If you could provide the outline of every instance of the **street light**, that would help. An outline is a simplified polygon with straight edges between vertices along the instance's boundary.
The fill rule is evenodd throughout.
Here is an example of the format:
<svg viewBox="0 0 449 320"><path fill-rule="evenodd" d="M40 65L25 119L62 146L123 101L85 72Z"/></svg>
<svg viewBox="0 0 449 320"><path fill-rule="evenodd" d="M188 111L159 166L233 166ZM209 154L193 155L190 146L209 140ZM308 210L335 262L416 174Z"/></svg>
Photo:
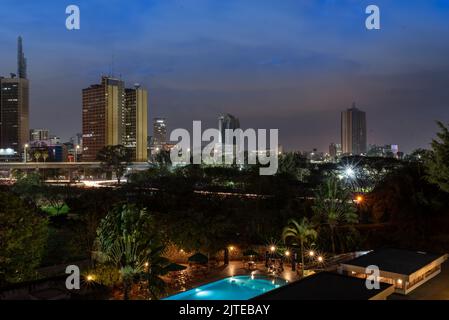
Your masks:
<svg viewBox="0 0 449 320"><path fill-rule="evenodd" d="M270 247L270 251L273 252L277 249L276 248L274 245Z"/></svg>
<svg viewBox="0 0 449 320"><path fill-rule="evenodd" d="M310 257L314 257L315 256L315 252L311 250L310 252L309 250L309 255Z"/></svg>
<svg viewBox="0 0 449 320"><path fill-rule="evenodd" d="M324 260L325 259L321 256L318 256L317 258L318 262L322 263Z"/></svg>
<svg viewBox="0 0 449 320"><path fill-rule="evenodd" d="M27 160L27 150L29 146L30 145L26 144L24 146L24 161L26 164Z"/></svg>
<svg viewBox="0 0 449 320"><path fill-rule="evenodd" d="M78 150L80 149L80 145L78 143L75 148L75 162L78 162Z"/></svg>
<svg viewBox="0 0 449 320"><path fill-rule="evenodd" d="M86 279L89 283L90 282L94 280L94 276L92 275L87 275Z"/></svg>
<svg viewBox="0 0 449 320"><path fill-rule="evenodd" d="M364 196L358 195L355 200L356 203L359 204L362 202L363 202L364 198L362 197Z"/></svg>
<svg viewBox="0 0 449 320"><path fill-rule="evenodd" d="M351 179L353 179L355 177L355 173L354 169L350 166L349 166L344 169L344 173L346 177L346 178Z"/></svg>
<svg viewBox="0 0 449 320"><path fill-rule="evenodd" d="M78 145L76 145L75 150L75 162L77 162L78 152L78 151L80 148L80 146Z"/></svg>

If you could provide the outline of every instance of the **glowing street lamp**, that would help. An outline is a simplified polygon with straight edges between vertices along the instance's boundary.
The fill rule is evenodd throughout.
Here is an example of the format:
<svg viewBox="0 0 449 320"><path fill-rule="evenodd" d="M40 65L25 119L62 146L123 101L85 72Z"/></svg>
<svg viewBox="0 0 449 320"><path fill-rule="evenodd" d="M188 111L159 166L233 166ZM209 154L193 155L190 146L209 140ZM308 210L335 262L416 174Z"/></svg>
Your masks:
<svg viewBox="0 0 449 320"><path fill-rule="evenodd" d="M89 283L90 282L94 280L94 276L90 274L88 275L87 275L86 279Z"/></svg>
<svg viewBox="0 0 449 320"><path fill-rule="evenodd" d="M273 252L277 249L276 248L274 245L270 247L270 251Z"/></svg>
<svg viewBox="0 0 449 320"><path fill-rule="evenodd" d="M325 259L321 256L318 256L317 259L319 263L322 263L324 260Z"/></svg>
<svg viewBox="0 0 449 320"><path fill-rule="evenodd" d="M351 179L355 178L355 171L353 167L349 166L344 169L344 174L346 178Z"/></svg>
<svg viewBox="0 0 449 320"><path fill-rule="evenodd" d="M80 146L78 145L76 145L75 150L75 162L77 162L78 154L78 150L79 152Z"/></svg>
<svg viewBox="0 0 449 320"><path fill-rule="evenodd" d="M315 252L311 250L310 252L309 250L309 255L310 257L314 257L315 256Z"/></svg>
<svg viewBox="0 0 449 320"><path fill-rule="evenodd" d="M26 144L24 146L24 161L26 164L27 160L27 150L29 146L30 145Z"/></svg>
<svg viewBox="0 0 449 320"><path fill-rule="evenodd" d="M286 250L288 251L285 251L285 256L288 256L286 257L290 256L290 251Z"/></svg>

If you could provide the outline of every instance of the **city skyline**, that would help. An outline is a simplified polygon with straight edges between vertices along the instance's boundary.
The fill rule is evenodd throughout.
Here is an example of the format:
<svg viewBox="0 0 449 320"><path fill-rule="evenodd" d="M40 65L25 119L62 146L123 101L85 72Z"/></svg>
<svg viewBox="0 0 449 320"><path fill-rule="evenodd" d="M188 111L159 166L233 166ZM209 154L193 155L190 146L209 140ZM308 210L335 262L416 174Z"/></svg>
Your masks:
<svg viewBox="0 0 449 320"><path fill-rule="evenodd" d="M0 17L7 25L2 34L0 71L3 76L14 70L16 38L22 34L28 61L28 77L33 85L30 89L30 127L44 127L66 140L81 131L81 104L80 90L103 75L114 73L126 81L137 81L148 90L151 109L147 118L161 117L169 119L169 131L175 128L189 128L192 120L201 120L210 127L216 127L216 114L233 113L249 128L280 128L280 142L286 150L326 150L330 142L339 142L339 113L355 101L369 116L368 144L396 143L407 153L418 147L428 147L436 127L435 120L447 121L449 114L447 89L449 64L446 58L449 46L440 40L449 34L449 28L445 22L449 8L442 0L430 3L408 2L407 11L400 5L378 0L382 13L382 30L368 32L364 27L366 2L356 3L348 1L315 5L308 2L287 2L275 8L270 0L257 5L232 1L222 5L203 1L194 5L175 1L137 2L132 8L119 1L108 7L105 2L99 1L94 4L79 0L83 21L79 31L69 31L64 28L64 6L46 2L36 4L26 0L19 6L7 1ZM122 28L111 27L119 15ZM68 119L55 122L53 118ZM39 28L33 26L37 19Z"/></svg>

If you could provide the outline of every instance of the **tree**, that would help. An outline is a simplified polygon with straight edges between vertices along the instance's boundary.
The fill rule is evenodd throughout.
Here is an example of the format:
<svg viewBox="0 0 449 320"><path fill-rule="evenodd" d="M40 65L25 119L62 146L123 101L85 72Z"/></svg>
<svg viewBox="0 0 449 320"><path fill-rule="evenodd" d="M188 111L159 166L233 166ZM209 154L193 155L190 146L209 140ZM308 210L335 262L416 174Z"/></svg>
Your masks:
<svg viewBox="0 0 449 320"><path fill-rule="evenodd" d="M42 193L42 189L43 185L42 177L36 172L30 173L18 173L16 177L16 183L12 186L12 191L30 204L37 206Z"/></svg>
<svg viewBox="0 0 449 320"><path fill-rule="evenodd" d="M163 259L159 259L164 247L160 239L159 233L154 224L152 215L149 214L146 209L139 209L135 204L117 205L101 222L97 232L97 245L96 258L101 264L105 264L118 269L120 274L120 279L123 285L124 291L124 300L129 299L129 292L134 281L138 278L144 276L147 267L151 267L154 272L146 279L155 281L156 277L155 273L158 269L162 272L164 268L160 264ZM161 283L152 283L149 288L157 287Z"/></svg>
<svg viewBox="0 0 449 320"><path fill-rule="evenodd" d="M144 272L142 276L143 279L146 280L148 291L150 295L153 299L158 299L161 294L165 293L166 289L166 285L164 281L161 277L172 271L176 271L180 270L179 265L172 263L166 258L162 256L164 254L166 247L165 245L159 245L153 241L148 248L147 262L145 264Z"/></svg>
<svg viewBox="0 0 449 320"><path fill-rule="evenodd" d="M121 145L115 145L111 146L105 146L98 152L97 159L101 161L101 165L103 169L107 172L114 172L116 176L118 182L120 185L121 178L124 174L129 163L131 159L131 155L129 151L125 146Z"/></svg>
<svg viewBox="0 0 449 320"><path fill-rule="evenodd" d="M37 150L35 152L34 150L33 157L34 157L36 162L38 162L38 160L39 160L41 156L41 152Z"/></svg>
<svg viewBox="0 0 449 320"><path fill-rule="evenodd" d="M449 192L449 130L442 122L436 122L441 130L437 135L438 139L433 139L431 145L432 149L425 161L425 164L429 181L439 186L442 191Z"/></svg>
<svg viewBox="0 0 449 320"><path fill-rule="evenodd" d="M74 191L71 187L67 185L63 186L58 186L45 185L41 186L42 194L40 198L39 204L41 209L46 212L52 215L59 215L65 213L70 209L67 205L66 200L74 195Z"/></svg>
<svg viewBox="0 0 449 320"><path fill-rule="evenodd" d="M0 199L0 284L20 282L27 280L33 279L35 275L35 269L39 266L44 250L47 238L47 220L39 216L27 207L23 201L18 197L10 193L6 193L0 192Z"/></svg>
<svg viewBox="0 0 449 320"><path fill-rule="evenodd" d="M317 237L317 233L312 223L305 217L304 217L299 224L294 218L289 220L287 225L284 229L282 235L283 241L286 243L290 243L293 245L299 245L301 250L302 274L304 277L304 245L310 242L315 240Z"/></svg>
<svg viewBox="0 0 449 320"><path fill-rule="evenodd" d="M154 155L154 160L158 165L160 167L164 167L166 168L171 167L172 164L170 156L170 151L163 149L156 153L155 157Z"/></svg>
<svg viewBox="0 0 449 320"><path fill-rule="evenodd" d="M44 161L44 163L45 163L49 156L49 155L48 151L43 151L42 153L42 157Z"/></svg>
<svg viewBox="0 0 449 320"><path fill-rule="evenodd" d="M342 224L352 224L358 222L358 216L357 216L353 200L351 194L347 188L343 187L337 177L331 177L321 186L315 196L315 203L313 207L315 218L319 223L329 226L333 254L336 254L335 235L335 230Z"/></svg>
<svg viewBox="0 0 449 320"><path fill-rule="evenodd" d="M283 154L279 157L279 165L278 174L284 174L289 175L294 178L304 183L306 177L311 174L308 168L308 163L307 159L298 152L290 152Z"/></svg>

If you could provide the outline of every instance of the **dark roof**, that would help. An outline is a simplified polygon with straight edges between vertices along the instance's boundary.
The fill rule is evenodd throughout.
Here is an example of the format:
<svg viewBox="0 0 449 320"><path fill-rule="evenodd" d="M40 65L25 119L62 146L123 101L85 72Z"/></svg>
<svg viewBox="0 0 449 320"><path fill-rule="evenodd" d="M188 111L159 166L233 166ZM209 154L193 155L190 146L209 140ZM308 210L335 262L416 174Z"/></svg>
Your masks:
<svg viewBox="0 0 449 320"><path fill-rule="evenodd" d="M364 279L346 276L335 273L327 272L322 272L307 277L303 279L289 284L254 298L254 300L368 300L378 294L392 286L385 283L380 283L380 289L374 289L370 290L366 287Z"/></svg>
<svg viewBox="0 0 449 320"><path fill-rule="evenodd" d="M389 249L381 249L372 251L369 253L344 263L342 264L366 267L370 265L377 265L381 271L385 271L405 275L410 275L415 272L441 257L441 255L422 252L387 248Z"/></svg>

